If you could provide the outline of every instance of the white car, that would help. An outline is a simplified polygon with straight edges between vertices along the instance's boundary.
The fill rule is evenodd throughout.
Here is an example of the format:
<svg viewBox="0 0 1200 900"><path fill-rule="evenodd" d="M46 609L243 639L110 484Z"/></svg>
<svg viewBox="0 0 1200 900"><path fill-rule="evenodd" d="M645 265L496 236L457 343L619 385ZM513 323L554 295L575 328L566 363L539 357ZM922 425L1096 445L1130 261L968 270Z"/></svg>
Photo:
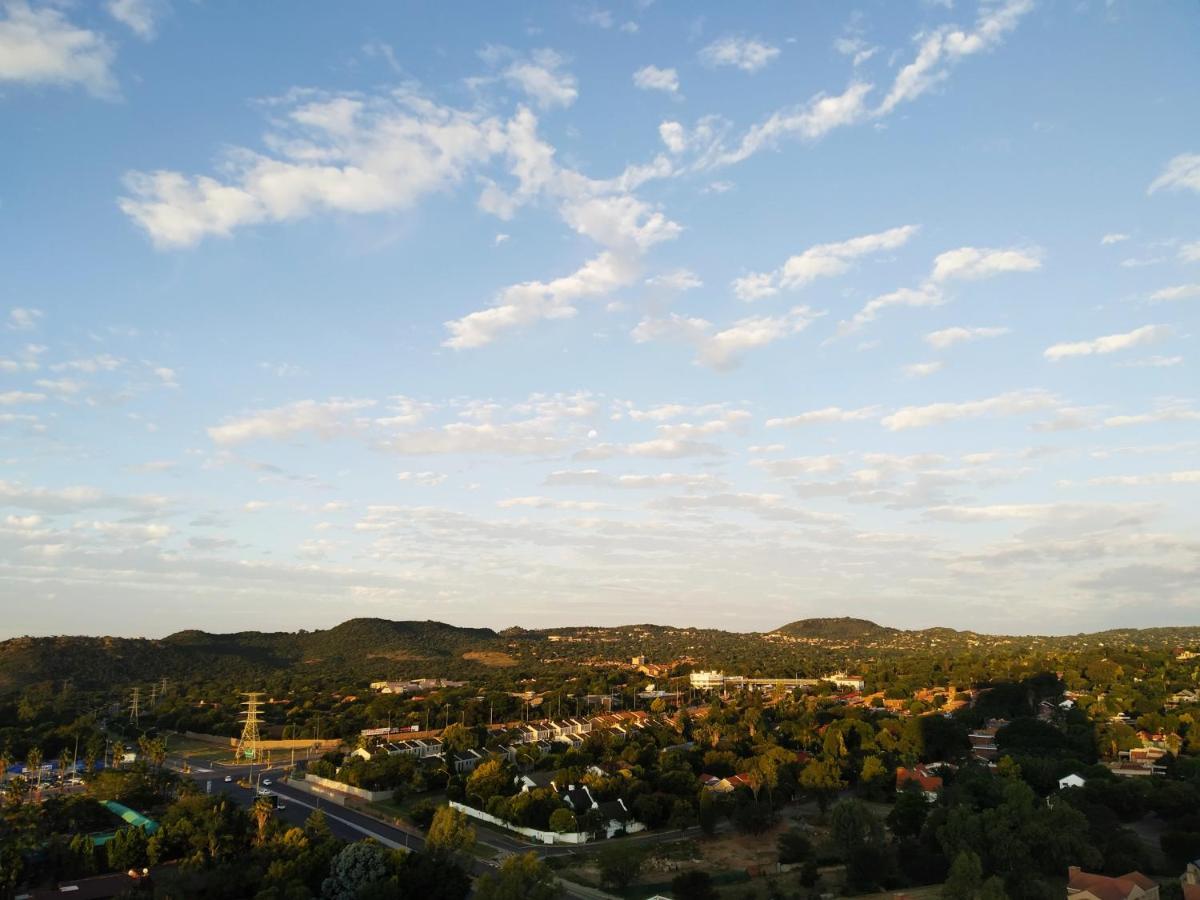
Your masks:
<svg viewBox="0 0 1200 900"><path fill-rule="evenodd" d="M227 783L232 783L233 779L234 778L230 775L226 775L224 778L224 782Z"/></svg>
<svg viewBox="0 0 1200 900"><path fill-rule="evenodd" d="M265 778L261 782L263 786L268 786L272 783L271 779Z"/></svg>

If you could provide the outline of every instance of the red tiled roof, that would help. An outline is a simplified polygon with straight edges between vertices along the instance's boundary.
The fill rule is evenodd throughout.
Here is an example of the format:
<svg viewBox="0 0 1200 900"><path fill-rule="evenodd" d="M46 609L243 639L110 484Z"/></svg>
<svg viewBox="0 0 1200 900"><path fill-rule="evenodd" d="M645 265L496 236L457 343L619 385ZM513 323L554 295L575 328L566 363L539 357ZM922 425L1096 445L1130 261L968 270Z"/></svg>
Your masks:
<svg viewBox="0 0 1200 900"><path fill-rule="evenodd" d="M1084 872L1076 867L1069 869L1068 893L1086 890L1102 900L1128 900L1135 889L1148 890L1156 886L1157 882L1139 872L1131 872L1119 877L1111 877Z"/></svg>

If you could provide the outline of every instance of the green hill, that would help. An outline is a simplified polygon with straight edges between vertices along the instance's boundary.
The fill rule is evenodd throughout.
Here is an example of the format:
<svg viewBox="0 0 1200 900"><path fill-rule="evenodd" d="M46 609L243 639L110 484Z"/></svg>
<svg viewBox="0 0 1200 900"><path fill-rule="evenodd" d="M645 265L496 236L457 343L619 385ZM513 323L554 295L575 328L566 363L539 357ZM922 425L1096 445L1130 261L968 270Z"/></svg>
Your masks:
<svg viewBox="0 0 1200 900"><path fill-rule="evenodd" d="M900 633L898 629L882 626L869 620L849 617L811 618L794 621L776 629L775 633L786 635L791 637L841 641L874 640Z"/></svg>

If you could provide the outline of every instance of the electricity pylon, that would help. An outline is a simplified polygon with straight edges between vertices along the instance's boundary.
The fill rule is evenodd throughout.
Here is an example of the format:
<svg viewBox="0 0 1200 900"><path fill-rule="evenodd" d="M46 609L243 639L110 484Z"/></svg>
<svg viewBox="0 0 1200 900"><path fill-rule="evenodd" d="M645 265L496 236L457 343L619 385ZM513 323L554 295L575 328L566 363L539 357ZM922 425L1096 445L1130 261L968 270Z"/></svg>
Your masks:
<svg viewBox="0 0 1200 900"><path fill-rule="evenodd" d="M140 688L133 687L129 707L129 721L134 724L135 728L139 727L140 703Z"/></svg>
<svg viewBox="0 0 1200 900"><path fill-rule="evenodd" d="M248 759L255 760L258 756L260 739L259 726L262 721L259 708L260 698L264 695L260 692L244 692L242 696L246 698L241 704L244 708L240 714L243 729L235 751L236 759Z"/></svg>

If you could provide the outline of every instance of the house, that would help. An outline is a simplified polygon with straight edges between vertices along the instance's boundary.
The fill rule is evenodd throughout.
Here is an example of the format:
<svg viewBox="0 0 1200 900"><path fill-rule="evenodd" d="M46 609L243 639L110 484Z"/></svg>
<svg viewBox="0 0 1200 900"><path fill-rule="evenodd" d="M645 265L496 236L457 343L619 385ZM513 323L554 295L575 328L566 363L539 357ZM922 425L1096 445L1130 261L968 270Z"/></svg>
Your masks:
<svg viewBox="0 0 1200 900"><path fill-rule="evenodd" d="M936 775L924 764L917 764L910 769L903 767L898 767L896 771L896 789L898 793L904 791L911 784L917 785L927 801L935 803L943 786L943 778Z"/></svg>
<svg viewBox="0 0 1200 900"><path fill-rule="evenodd" d="M1184 900L1200 900L1200 858L1189 863L1180 879Z"/></svg>
<svg viewBox="0 0 1200 900"><path fill-rule="evenodd" d="M1058 780L1058 785L1060 790L1073 787L1076 788L1083 787L1087 781L1084 778L1077 774L1072 773Z"/></svg>
<svg viewBox="0 0 1200 900"><path fill-rule="evenodd" d="M522 794L523 793L536 789L549 787L557 791L555 780L555 773L546 771L526 773L515 777L514 782Z"/></svg>
<svg viewBox="0 0 1200 900"><path fill-rule="evenodd" d="M1168 706L1200 704L1200 692L1190 689L1182 689L1171 696L1168 701Z"/></svg>
<svg viewBox="0 0 1200 900"><path fill-rule="evenodd" d="M1000 755L996 741L996 736L999 730L1008 724L1007 720L999 719L990 719L981 727L976 729L969 733L968 738L970 742L973 756L977 759L987 762L993 761Z"/></svg>
<svg viewBox="0 0 1200 900"><path fill-rule="evenodd" d="M597 808L598 805L587 786L571 784L564 790L559 791L560 800L578 816L589 810Z"/></svg>
<svg viewBox="0 0 1200 900"><path fill-rule="evenodd" d="M1154 880L1139 872L1131 872L1118 877L1112 877L1084 872L1079 867L1071 866L1068 872L1067 897L1071 900L1159 900L1159 886Z"/></svg>
<svg viewBox="0 0 1200 900"><path fill-rule="evenodd" d="M751 788L749 776L745 774L737 774L724 778L707 774L703 774L698 777L703 788L714 793L725 794L731 793L741 787Z"/></svg>
<svg viewBox="0 0 1200 900"><path fill-rule="evenodd" d="M456 752L451 755L450 760L453 763L454 771L459 774L468 773L474 770L478 764L486 758L486 757L473 748L465 751Z"/></svg>

